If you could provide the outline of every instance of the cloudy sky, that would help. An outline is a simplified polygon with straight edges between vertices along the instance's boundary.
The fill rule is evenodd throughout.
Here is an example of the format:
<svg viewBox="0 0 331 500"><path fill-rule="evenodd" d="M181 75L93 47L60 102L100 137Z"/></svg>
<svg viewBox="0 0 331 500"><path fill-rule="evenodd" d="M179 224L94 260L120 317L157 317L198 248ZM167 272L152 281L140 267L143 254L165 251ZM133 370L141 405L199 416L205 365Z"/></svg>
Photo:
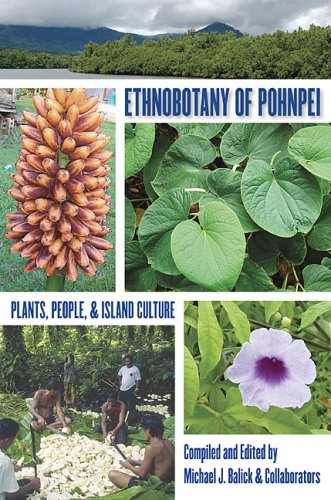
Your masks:
<svg viewBox="0 0 331 500"><path fill-rule="evenodd" d="M169 32L181 32L190 29L198 29L217 21L227 23L243 32L254 34L260 34L266 32L272 32L278 29L292 30L298 27L307 28L312 23L323 26L331 25L331 5L330 0L258 0L69 0L0 0L0 24L13 24L20 25L94 27L107 26L121 31L145 34L151 34Z"/></svg>

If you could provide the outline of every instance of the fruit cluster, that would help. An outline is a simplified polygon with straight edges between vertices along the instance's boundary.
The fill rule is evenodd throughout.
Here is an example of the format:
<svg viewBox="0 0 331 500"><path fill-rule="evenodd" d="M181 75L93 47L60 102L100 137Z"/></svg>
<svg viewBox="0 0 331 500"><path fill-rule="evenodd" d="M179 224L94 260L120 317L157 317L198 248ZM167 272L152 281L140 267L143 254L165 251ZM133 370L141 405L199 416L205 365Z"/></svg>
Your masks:
<svg viewBox="0 0 331 500"><path fill-rule="evenodd" d="M78 266L88 275L95 275L96 265L104 262L107 250L112 249L112 244L104 238L111 231L103 225L106 214L110 211L110 197L105 193L111 181L106 176L111 169L108 164L113 152L103 149L111 139L100 132L100 126L105 116L98 111L98 97L86 97L86 90L77 88L68 93L66 89L57 88L47 90L45 98L35 94L32 100L37 113L23 112L27 124L21 125L22 139L21 155L16 166L16 172L11 175L15 185L7 193L18 202L17 211L6 215L9 220L6 237L15 241L11 248L11 252L18 252L21 256L29 259L24 268L24 272L30 272L38 268L46 270L47 277L64 271L71 281L76 281L78 276Z"/></svg>

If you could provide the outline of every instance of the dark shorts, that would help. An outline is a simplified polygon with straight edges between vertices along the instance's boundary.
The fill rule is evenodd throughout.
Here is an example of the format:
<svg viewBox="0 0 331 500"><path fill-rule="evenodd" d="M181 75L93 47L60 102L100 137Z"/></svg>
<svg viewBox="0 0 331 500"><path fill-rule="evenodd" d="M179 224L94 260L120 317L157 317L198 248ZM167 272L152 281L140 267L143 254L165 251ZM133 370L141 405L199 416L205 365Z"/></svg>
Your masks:
<svg viewBox="0 0 331 500"><path fill-rule="evenodd" d="M127 488L130 488L138 485L138 479L135 477L131 477L128 484Z"/></svg>
<svg viewBox="0 0 331 500"><path fill-rule="evenodd" d="M54 416L49 417L45 418L46 423L47 425L51 425L51 424L55 423L56 419L56 417ZM38 421L38 418L37 417L33 417L31 421Z"/></svg>

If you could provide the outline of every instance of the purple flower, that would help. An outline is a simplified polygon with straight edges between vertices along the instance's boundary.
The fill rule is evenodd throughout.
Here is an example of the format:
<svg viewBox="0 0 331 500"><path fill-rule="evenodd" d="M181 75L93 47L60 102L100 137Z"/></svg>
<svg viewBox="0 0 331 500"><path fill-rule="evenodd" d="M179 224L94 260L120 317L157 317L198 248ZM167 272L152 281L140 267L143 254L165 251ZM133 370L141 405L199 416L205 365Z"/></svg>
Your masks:
<svg viewBox="0 0 331 500"><path fill-rule="evenodd" d="M250 341L243 344L242 348L234 360L233 364L226 372L228 378L235 383L239 383L239 387L242 397L244 406L255 406L264 411L268 411L270 405L283 408L294 407L301 407L311 399L311 393L306 384L312 383L316 376L316 368L314 363L311 359L311 354L303 340L293 340L290 334L282 330L268 329L263 328L251 332Z"/></svg>

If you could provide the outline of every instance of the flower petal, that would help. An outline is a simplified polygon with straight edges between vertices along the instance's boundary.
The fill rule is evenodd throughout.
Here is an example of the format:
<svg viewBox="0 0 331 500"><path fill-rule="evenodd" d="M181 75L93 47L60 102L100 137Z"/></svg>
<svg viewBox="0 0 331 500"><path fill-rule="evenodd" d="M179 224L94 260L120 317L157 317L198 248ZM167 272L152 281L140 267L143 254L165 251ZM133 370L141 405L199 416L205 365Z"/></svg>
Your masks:
<svg viewBox="0 0 331 500"><path fill-rule="evenodd" d="M226 372L227 377L234 383L244 382L255 378L255 363L256 361L252 347L248 342L245 342L242 347L240 351L234 359L233 365L228 368Z"/></svg>
<svg viewBox="0 0 331 500"><path fill-rule="evenodd" d="M282 408L296 407L301 408L305 403L311 399L311 393L309 388L303 383L292 379L288 379L277 386L268 387L267 394L267 398L270 405L275 406Z"/></svg>
<svg viewBox="0 0 331 500"><path fill-rule="evenodd" d="M269 329L270 330L263 328L252 331L250 337L250 341L253 350L257 356L268 357L272 356L276 357L280 355L290 347L292 340L291 334L281 330Z"/></svg>
<svg viewBox="0 0 331 500"><path fill-rule="evenodd" d="M289 371L291 378L296 379L301 382L306 384L310 384L315 380L316 376L316 367L314 362L310 359L311 355L310 351L307 348L303 340L295 340L291 345L286 351L283 355L283 359Z"/></svg>
<svg viewBox="0 0 331 500"><path fill-rule="evenodd" d="M243 401L243 406L255 406L264 412L268 411L269 407L269 403L267 395L267 385L262 381L258 379L255 379L239 384L239 388L242 395Z"/></svg>

